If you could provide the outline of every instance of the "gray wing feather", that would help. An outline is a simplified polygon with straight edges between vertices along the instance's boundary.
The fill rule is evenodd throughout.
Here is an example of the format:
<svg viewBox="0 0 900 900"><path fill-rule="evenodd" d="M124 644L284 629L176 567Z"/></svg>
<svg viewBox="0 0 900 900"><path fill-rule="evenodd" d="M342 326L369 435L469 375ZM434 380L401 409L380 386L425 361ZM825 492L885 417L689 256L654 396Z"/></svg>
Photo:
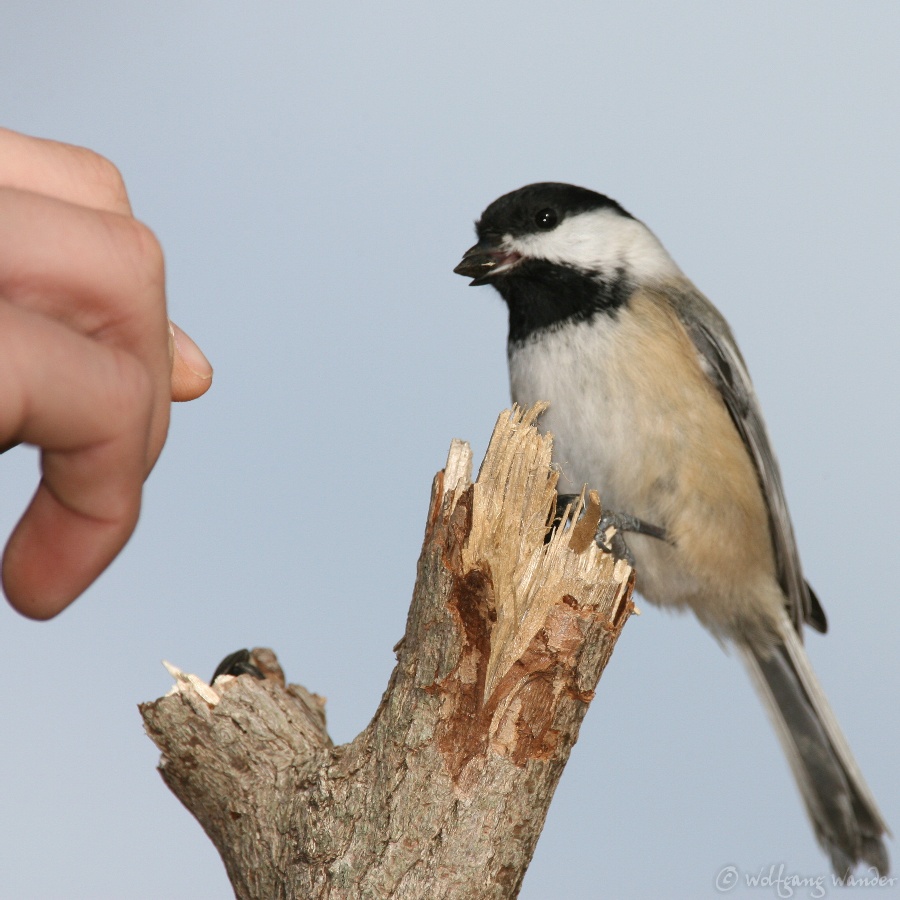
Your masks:
<svg viewBox="0 0 900 900"><path fill-rule="evenodd" d="M814 611L812 596L804 580L793 530L784 494L780 473L746 366L727 323L711 303L695 289L678 294L674 302L675 311L697 349L704 370L719 392L755 466L768 510L779 581L786 597L788 614L799 634L804 622L810 621L822 631L825 626L824 615L817 603Z"/></svg>
<svg viewBox="0 0 900 900"><path fill-rule="evenodd" d="M801 626L806 621L824 632L825 616L804 579L779 471L747 370L727 323L710 303L691 286L675 298L674 308L698 352L703 369L718 390L753 461L767 505L778 576L786 601L780 644L763 652L748 644L738 646L775 723L819 841L830 854L835 871L843 876L859 862L866 862L885 875L889 864L882 836L889 832L811 667L802 644Z"/></svg>

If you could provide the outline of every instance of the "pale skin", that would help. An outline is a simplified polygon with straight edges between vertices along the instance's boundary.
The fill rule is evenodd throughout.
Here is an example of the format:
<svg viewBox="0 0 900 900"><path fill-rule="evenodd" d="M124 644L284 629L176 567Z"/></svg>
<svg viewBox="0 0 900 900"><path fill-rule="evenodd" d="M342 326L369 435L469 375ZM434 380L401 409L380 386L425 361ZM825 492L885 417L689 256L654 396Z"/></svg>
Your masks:
<svg viewBox="0 0 900 900"><path fill-rule="evenodd" d="M35 495L7 543L2 562L2 587L13 608L34 619L51 619L79 596L115 558L134 530L139 513L143 483L158 458L166 437L171 402L196 399L210 387L213 369L195 343L167 318L163 253L154 234L133 216L123 179L114 165L90 150L0 130L0 449L22 442L41 448L41 479Z"/></svg>

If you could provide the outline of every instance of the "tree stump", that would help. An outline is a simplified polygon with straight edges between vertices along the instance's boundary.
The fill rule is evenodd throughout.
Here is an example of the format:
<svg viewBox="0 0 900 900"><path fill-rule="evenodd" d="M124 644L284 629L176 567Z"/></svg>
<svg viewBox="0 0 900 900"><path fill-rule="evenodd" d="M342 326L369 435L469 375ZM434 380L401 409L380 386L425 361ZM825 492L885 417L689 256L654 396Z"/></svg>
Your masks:
<svg viewBox="0 0 900 900"><path fill-rule="evenodd" d="M238 898L356 898L494 900L516 896L543 825L549 804L600 676L632 608L632 569L599 549L592 538L601 511L595 494L563 512L561 526L553 528L557 476L551 466L551 436L540 434L533 423L544 407L530 409L506 411L500 415L477 480L471 483L471 451L466 443L454 440L445 469L435 477L417 579L404 637L397 646L397 664L372 723L349 744L335 748L326 731L323 700L300 686L287 685L272 651L257 649L251 656L266 678L220 676L212 686L170 667L177 683L167 695L140 707L148 734L162 752L160 771L166 783L198 820L220 852Z"/></svg>

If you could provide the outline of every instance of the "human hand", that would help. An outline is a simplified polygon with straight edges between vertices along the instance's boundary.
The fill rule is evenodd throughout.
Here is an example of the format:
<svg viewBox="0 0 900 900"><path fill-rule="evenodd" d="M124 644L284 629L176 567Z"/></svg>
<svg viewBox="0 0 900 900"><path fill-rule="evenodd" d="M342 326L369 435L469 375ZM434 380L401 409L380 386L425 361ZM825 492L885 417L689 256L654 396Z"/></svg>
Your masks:
<svg viewBox="0 0 900 900"><path fill-rule="evenodd" d="M133 217L123 180L113 165L89 150L0 130L0 440L0 448L24 441L41 448L41 481L35 495L8 542L2 561L3 588L12 605L26 616L45 620L59 613L95 580L127 542L138 520L142 486L165 444L171 400L193 400L210 387L213 369L192 340L167 319L163 254L153 232Z"/></svg>

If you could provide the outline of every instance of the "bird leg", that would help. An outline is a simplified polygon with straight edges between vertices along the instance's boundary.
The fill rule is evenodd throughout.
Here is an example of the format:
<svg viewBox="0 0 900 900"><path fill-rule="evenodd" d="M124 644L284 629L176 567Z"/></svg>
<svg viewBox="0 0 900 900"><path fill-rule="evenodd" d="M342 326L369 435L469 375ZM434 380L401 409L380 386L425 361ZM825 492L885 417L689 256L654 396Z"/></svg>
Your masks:
<svg viewBox="0 0 900 900"><path fill-rule="evenodd" d="M668 539L665 529L647 522L627 513L604 511L599 521L595 535L595 540L600 549L613 554L616 559L624 559L633 569L635 565L634 558L624 538L624 533L635 533L650 536L664 541ZM568 504L574 505L580 497L575 494L559 494L557 500L557 513L553 523L558 525L562 512Z"/></svg>

